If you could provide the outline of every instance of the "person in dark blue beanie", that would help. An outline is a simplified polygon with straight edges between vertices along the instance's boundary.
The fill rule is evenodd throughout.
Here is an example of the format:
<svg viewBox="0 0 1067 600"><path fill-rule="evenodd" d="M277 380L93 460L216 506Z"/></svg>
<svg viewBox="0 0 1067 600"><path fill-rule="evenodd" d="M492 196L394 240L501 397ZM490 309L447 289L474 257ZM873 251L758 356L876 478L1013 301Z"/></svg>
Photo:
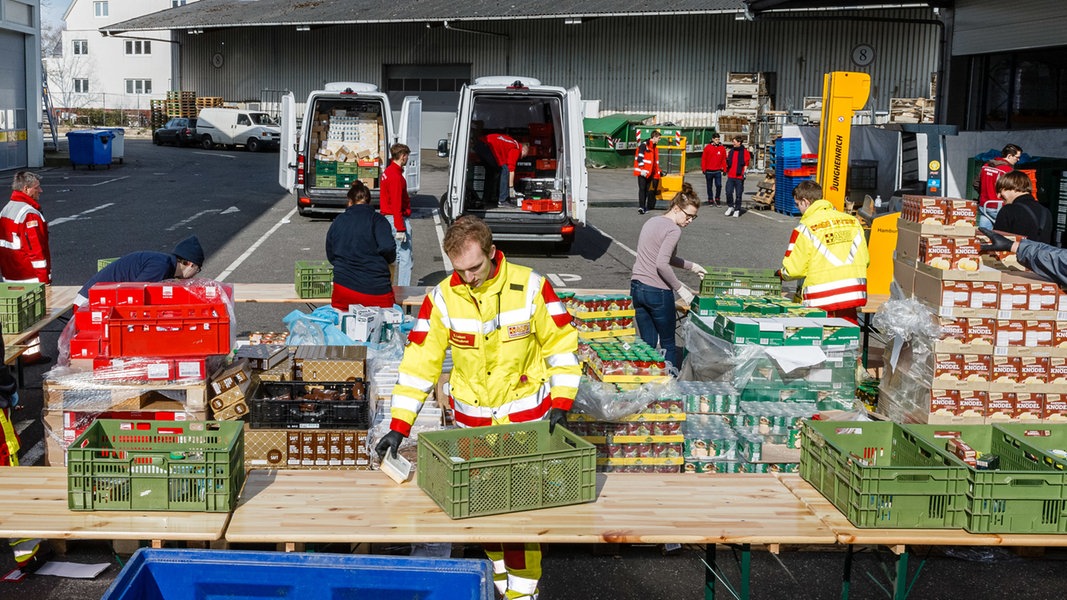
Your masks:
<svg viewBox="0 0 1067 600"><path fill-rule="evenodd" d="M198 274L205 260L205 254L197 236L193 235L179 242L171 253L148 251L138 251L126 255L106 266L90 279L79 291L74 302L76 308L85 306L88 302L89 289L95 284L105 282L159 282L168 279L189 279Z"/></svg>

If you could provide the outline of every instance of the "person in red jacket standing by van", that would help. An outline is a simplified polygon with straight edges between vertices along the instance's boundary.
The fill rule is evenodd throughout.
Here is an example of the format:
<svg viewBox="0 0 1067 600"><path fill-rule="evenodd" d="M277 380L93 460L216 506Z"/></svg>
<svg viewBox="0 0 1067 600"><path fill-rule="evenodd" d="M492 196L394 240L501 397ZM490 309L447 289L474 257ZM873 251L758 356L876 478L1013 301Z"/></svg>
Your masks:
<svg viewBox="0 0 1067 600"><path fill-rule="evenodd" d="M712 137L712 142L703 149L701 160L701 169L705 176L707 187L707 205L721 205L722 173L725 169L727 150L722 144L720 135L716 133Z"/></svg>
<svg viewBox="0 0 1067 600"><path fill-rule="evenodd" d="M10 200L0 212L0 273L6 282L36 283L51 284L51 264L47 223L40 210L39 200L41 185L39 176L29 171L19 171L14 176ZM23 356L24 363L32 364L44 360L40 352L40 337L29 342L29 349Z"/></svg>
<svg viewBox="0 0 1067 600"><path fill-rule="evenodd" d="M490 148L500 170L498 202L499 206L518 206L513 199L517 198L514 186L515 173L518 160L529 155L530 147L529 143L522 143L504 134L497 133L486 135L485 140Z"/></svg>
<svg viewBox="0 0 1067 600"><path fill-rule="evenodd" d="M412 234L410 225L411 205L403 170L407 163L411 152L407 145L398 143L390 147L391 161L382 173L380 183L380 211L389 221L396 243L396 275L395 280L397 286L410 286L412 266Z"/></svg>
<svg viewBox="0 0 1067 600"><path fill-rule="evenodd" d="M743 145L743 137L736 135L733 139L733 147L728 151L726 159L727 177L726 187L727 205L725 216L739 217L742 211L742 201L746 171L750 164L751 154Z"/></svg>

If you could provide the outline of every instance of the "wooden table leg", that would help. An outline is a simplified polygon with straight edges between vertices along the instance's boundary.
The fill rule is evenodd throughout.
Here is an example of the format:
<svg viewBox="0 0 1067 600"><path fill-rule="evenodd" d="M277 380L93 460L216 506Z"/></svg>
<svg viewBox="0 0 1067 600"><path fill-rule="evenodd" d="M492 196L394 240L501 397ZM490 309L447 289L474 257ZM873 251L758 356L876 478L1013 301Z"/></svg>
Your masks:
<svg viewBox="0 0 1067 600"><path fill-rule="evenodd" d="M163 546L163 541L161 540L151 540L150 544L152 549L161 549Z"/></svg>

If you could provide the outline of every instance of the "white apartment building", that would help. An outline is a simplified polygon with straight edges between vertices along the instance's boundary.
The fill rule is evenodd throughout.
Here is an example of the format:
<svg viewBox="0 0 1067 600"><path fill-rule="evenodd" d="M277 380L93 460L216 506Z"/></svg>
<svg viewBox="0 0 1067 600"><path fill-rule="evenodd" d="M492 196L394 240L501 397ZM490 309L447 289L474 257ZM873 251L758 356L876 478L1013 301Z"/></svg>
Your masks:
<svg viewBox="0 0 1067 600"><path fill-rule="evenodd" d="M141 31L122 36L105 36L98 30L103 26L190 3L197 0L72 0L64 16L66 27L62 34L62 55L45 60L52 104L61 114L87 108L121 109L149 111L151 98L162 98L173 86L178 68L179 53L171 31Z"/></svg>

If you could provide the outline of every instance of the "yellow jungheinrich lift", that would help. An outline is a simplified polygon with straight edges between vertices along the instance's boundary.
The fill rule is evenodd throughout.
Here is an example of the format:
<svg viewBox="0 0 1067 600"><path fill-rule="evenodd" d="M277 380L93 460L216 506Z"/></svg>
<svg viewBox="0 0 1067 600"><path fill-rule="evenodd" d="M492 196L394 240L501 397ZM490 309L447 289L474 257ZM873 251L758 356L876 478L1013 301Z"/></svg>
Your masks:
<svg viewBox="0 0 1067 600"><path fill-rule="evenodd" d="M870 89L870 77L867 73L851 72L832 72L824 75L823 105L819 141L819 157L817 180L823 188L824 198L830 201L836 209L843 210L846 191L852 119L854 111L862 109L868 101ZM870 259L867 275L867 290L869 295L888 294L893 277L893 257L897 236L897 222L900 212L883 215L872 220L868 234L868 247Z"/></svg>

